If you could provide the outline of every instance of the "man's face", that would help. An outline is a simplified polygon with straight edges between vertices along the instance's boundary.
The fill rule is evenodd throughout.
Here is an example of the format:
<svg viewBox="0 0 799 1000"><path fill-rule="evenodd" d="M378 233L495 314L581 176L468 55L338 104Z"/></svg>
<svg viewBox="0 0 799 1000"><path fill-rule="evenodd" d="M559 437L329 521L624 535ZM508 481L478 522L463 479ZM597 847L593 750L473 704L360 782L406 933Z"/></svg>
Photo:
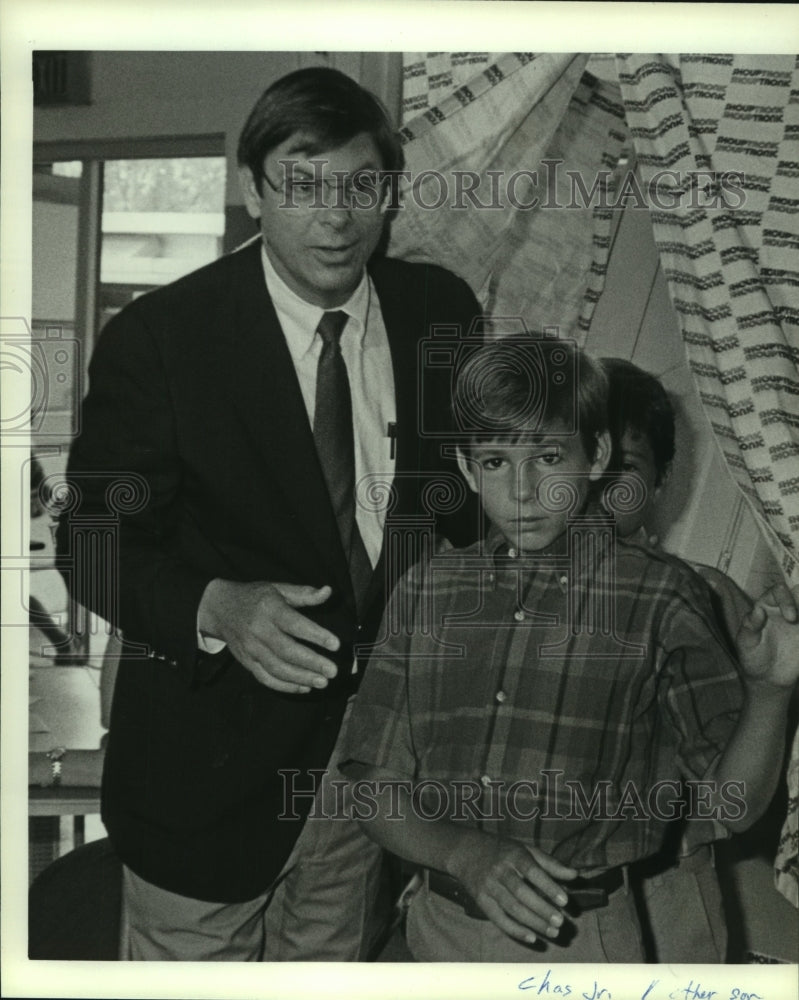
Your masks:
<svg viewBox="0 0 799 1000"><path fill-rule="evenodd" d="M475 444L467 456L458 451L459 465L471 489L476 492L491 523L501 532L509 545L528 552L544 549L566 531L568 519L584 507L591 481L598 479L607 465L610 449L608 434L598 436L595 459L591 460L585 455L580 435L565 436L565 428L555 427L552 432L517 444L499 442ZM574 494L573 504L564 504L566 509L555 512L546 508L562 505L556 499L564 496L557 483L565 484L565 490Z"/></svg>
<svg viewBox="0 0 799 1000"><path fill-rule="evenodd" d="M251 170L242 167L241 180L247 208L253 218L259 217L268 255L277 273L295 293L308 302L326 309L344 304L360 282L366 264L380 240L384 222L383 199L371 198L371 207L347 206L346 201L337 195L336 185L342 185L342 176L365 170L377 174L384 167L374 139L368 133L360 133L339 148L321 153L310 154L311 139L296 133L267 154L262 168L266 178L259 196ZM297 183L323 180L315 207L298 194L286 196L286 176ZM293 166L284 167L281 161L293 161ZM310 160L324 162L315 166Z"/></svg>
<svg viewBox="0 0 799 1000"><path fill-rule="evenodd" d="M663 483L658 484L658 474L653 451L646 437L627 430L622 437L620 448L620 481L623 482L625 474L635 473L643 482L645 490L645 501L639 509L629 513L618 513L614 511L618 536L627 537L643 527L651 515L656 501Z"/></svg>

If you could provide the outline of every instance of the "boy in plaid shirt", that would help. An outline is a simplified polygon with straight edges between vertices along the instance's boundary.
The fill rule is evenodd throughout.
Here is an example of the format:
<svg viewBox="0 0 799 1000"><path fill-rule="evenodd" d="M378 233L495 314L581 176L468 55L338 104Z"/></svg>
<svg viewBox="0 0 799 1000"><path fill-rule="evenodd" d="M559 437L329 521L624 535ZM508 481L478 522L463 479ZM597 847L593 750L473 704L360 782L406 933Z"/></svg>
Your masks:
<svg viewBox="0 0 799 1000"><path fill-rule="evenodd" d="M607 384L602 368L565 341L513 339L474 348L459 370L453 406L463 433L457 457L468 486L478 494L491 526L485 541L418 565L399 582L386 612L383 631L354 707L343 761L366 832L381 845L424 868L425 880L408 913L407 943L419 961L644 961L634 895L638 866L666 852L674 828L689 823L709 838L718 836L717 823L741 829L753 822L771 799L784 745L785 713L799 663L788 651L799 632L770 607L756 608L739 643L743 678L717 626L704 584L686 565L633 546L615 546L613 525L594 496L609 463L611 445L607 427Z"/></svg>

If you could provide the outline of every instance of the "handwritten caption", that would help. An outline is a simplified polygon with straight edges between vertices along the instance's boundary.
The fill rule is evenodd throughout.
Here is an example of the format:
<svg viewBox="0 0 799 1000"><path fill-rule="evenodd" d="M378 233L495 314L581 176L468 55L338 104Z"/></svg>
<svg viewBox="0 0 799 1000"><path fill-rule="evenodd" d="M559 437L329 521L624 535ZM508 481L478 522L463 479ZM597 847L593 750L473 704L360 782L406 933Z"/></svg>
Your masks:
<svg viewBox="0 0 799 1000"><path fill-rule="evenodd" d="M687 983L676 987L672 984L665 985L658 979L652 979L640 994L640 1000L769 1000L763 994L735 987L719 991L698 980L689 979ZM597 979L593 980L593 986L586 990L581 990L564 979L559 980L549 968L544 973L526 977L517 985L520 991L530 991L531 996L573 997L578 1000L613 1000L613 993ZM624 997L632 995L626 992Z"/></svg>

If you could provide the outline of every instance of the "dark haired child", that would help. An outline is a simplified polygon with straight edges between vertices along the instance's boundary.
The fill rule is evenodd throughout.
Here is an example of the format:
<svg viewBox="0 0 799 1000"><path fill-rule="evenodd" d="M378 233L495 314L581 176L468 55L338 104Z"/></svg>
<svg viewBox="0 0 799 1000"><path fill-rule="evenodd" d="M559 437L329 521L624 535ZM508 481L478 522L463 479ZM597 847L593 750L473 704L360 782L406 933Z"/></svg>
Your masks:
<svg viewBox="0 0 799 1000"><path fill-rule="evenodd" d="M650 521L663 490L669 481L675 452L675 414L667 391L657 378L627 360L615 358L603 358L602 363L608 377L608 418L612 452L608 470L615 481L630 473L638 477L644 493L642 503L633 510L615 511L615 520L618 536L628 541L657 547L657 536L652 534ZM743 617L751 610L752 602L730 577L713 567L702 564L690 563L712 588L714 606L729 638L733 642Z"/></svg>
<svg viewBox="0 0 799 1000"><path fill-rule="evenodd" d="M424 883L408 909L407 939L417 961L639 962L645 960L634 894L641 864L652 865L666 850L669 831L686 788L694 789L693 812L742 827L754 820L772 796L785 710L798 669L780 640L792 626L764 608L741 646L746 675L743 682L714 620L705 589L691 569L633 546L616 546L595 494L610 459L605 376L599 365L564 341L498 341L475 351L461 367L455 391L455 412L467 432L457 455L467 483L479 496L491 525L484 542L435 557L406 574L391 597L378 645L356 702L342 759L366 831L376 842L424 868ZM566 356L576 368L575 392L552 391Z"/></svg>
<svg viewBox="0 0 799 1000"><path fill-rule="evenodd" d="M675 451L675 415L669 395L659 379L625 359L607 358L601 360L608 377L608 416L612 447L609 472L618 481L635 474L643 491L643 502L634 510L615 514L618 535L627 541L654 547L658 538L650 532L648 522L669 479ZM675 847L674 863L642 880L642 897L645 907L651 958L661 962L722 962L725 958L727 939L721 892L715 869L712 844L695 841L690 835ZM752 601L726 574L708 565L689 563L711 587L711 604L732 650L742 624L752 610ZM797 611L787 588L775 588L760 600L779 603L790 620L796 620Z"/></svg>

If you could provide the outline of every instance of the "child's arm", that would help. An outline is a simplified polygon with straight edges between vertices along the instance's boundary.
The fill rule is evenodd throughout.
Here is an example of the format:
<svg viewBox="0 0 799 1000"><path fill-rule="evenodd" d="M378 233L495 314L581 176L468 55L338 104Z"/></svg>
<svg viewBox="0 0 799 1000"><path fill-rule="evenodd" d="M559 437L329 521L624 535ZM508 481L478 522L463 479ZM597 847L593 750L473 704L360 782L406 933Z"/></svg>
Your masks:
<svg viewBox="0 0 799 1000"><path fill-rule="evenodd" d="M799 625L797 611L799 586L792 593L783 587L774 588L762 597L744 619L735 641L744 681L744 703L736 729L715 771L715 779L720 787L726 781L744 782L746 812L740 819L728 821L726 825L735 830L745 830L765 811L775 791L781 768L785 746L787 714L792 690L799 677Z"/></svg>
<svg viewBox="0 0 799 1000"><path fill-rule="evenodd" d="M564 919L561 909L569 901L558 880L569 880L577 876L577 871L561 864L542 851L512 839L497 836L445 819L434 821L420 817L414 811L409 783L394 782L391 791L377 792L378 807L374 816L362 821L362 828L373 841L412 862L443 871L457 879L492 922L511 937L527 942L535 942L537 934L556 938ZM376 767L350 762L345 769L353 782L362 781L391 783L388 773Z"/></svg>

